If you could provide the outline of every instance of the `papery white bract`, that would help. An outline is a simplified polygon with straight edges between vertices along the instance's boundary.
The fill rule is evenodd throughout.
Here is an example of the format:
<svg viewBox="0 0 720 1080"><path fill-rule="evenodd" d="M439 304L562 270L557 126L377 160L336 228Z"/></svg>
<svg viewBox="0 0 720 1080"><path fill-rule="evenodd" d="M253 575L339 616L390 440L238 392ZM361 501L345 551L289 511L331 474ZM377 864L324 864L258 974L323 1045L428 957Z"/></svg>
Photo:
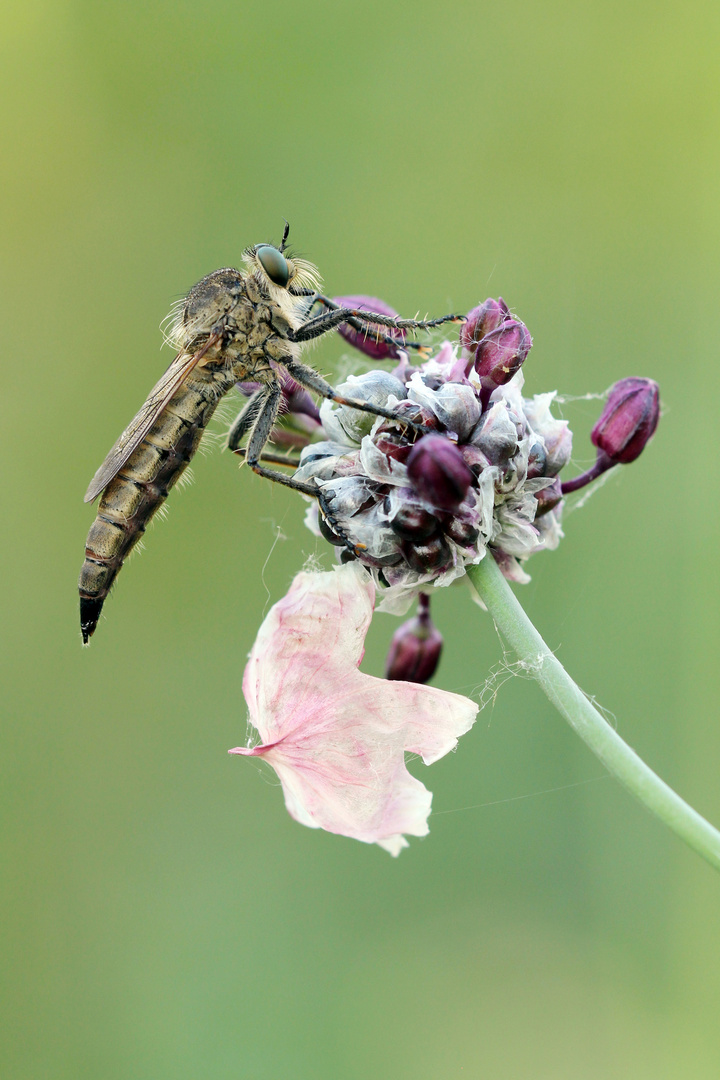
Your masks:
<svg viewBox="0 0 720 1080"><path fill-rule="evenodd" d="M244 675L243 688L252 722L264 742L256 747L232 749L230 753L260 757L273 766L282 784L287 810L300 823L382 846L395 856L407 843L403 835L427 835L432 795L405 767L405 750L419 754L428 765L455 748L458 737L473 725L479 706L463 696L413 683L385 681L358 671L373 610L375 587L370 574L356 562L327 573L302 573L297 575L287 595L270 610L260 629Z"/></svg>

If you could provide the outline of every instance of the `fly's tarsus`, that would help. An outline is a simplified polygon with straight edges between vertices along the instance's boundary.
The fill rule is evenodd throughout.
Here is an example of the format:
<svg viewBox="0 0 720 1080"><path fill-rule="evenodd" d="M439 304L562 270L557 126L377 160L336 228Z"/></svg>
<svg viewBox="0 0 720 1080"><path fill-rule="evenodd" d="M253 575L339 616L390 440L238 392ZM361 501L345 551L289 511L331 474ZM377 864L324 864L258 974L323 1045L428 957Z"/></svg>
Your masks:
<svg viewBox="0 0 720 1080"><path fill-rule="evenodd" d="M272 452L263 452L259 458L260 463L275 464L297 469L300 465L300 459ZM246 456L246 450L243 446L233 450L233 453L244 459Z"/></svg>

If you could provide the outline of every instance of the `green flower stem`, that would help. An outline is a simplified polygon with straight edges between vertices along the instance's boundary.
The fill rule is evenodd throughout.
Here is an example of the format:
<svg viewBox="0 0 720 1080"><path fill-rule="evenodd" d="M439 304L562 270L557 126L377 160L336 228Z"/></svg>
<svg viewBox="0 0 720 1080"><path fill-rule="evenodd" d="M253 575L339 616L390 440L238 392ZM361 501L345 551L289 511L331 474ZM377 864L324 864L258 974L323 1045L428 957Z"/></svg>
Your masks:
<svg viewBox="0 0 720 1080"><path fill-rule="evenodd" d="M601 715L571 678L546 644L528 617L493 559L488 555L480 564L467 568L468 577L493 618L498 630L538 682L548 698L613 776L617 779L657 817L674 831L709 863L720 871L720 833L660 779L620 737Z"/></svg>

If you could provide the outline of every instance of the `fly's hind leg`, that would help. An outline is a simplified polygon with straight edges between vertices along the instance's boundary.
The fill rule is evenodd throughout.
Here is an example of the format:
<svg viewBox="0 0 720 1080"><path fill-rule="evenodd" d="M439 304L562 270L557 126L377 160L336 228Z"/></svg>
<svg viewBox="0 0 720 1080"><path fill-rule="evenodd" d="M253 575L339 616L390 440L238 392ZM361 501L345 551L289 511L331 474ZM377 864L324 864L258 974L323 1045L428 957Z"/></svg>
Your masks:
<svg viewBox="0 0 720 1080"><path fill-rule="evenodd" d="M264 460L274 460L277 464L298 465L293 460L279 455L264 455L263 451L278 415L282 398L282 391L279 385L259 389L255 396L258 400L256 417L246 447L234 451L245 459L255 473L317 499L320 513L336 536L340 538L345 548L356 557L362 552L362 545L356 545L337 522L328 503L335 496L332 490L323 491L320 487L303 483L273 469L266 468L260 463ZM338 400L329 384L326 384L331 392L334 400ZM240 416L233 426L233 431L239 423ZM320 376L315 376L319 381L324 383ZM358 403L367 407L367 403ZM315 375L311 368L308 371Z"/></svg>
<svg viewBox="0 0 720 1080"><path fill-rule="evenodd" d="M257 391L260 396L257 414L252 427L244 455L248 464L256 474L315 498L318 497L318 489L315 485L305 484L276 470L266 468L260 464L263 450L269 439L273 427L277 419L282 398L282 390L279 383Z"/></svg>
<svg viewBox="0 0 720 1080"><path fill-rule="evenodd" d="M300 458L272 452L263 452L259 458L260 464L277 464L297 470L301 464ZM232 452L237 456L244 459L246 456L246 448L240 447Z"/></svg>

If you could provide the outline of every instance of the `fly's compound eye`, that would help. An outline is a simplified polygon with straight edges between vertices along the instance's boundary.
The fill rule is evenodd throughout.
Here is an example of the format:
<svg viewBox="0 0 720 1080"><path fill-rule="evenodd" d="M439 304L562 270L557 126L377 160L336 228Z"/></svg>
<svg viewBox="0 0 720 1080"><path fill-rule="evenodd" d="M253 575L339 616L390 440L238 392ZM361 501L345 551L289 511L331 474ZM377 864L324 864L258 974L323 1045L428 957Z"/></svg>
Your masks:
<svg viewBox="0 0 720 1080"><path fill-rule="evenodd" d="M262 245L256 249L256 256L268 277L273 283L283 288L287 287L289 280L290 272L287 260L275 247L268 245Z"/></svg>

